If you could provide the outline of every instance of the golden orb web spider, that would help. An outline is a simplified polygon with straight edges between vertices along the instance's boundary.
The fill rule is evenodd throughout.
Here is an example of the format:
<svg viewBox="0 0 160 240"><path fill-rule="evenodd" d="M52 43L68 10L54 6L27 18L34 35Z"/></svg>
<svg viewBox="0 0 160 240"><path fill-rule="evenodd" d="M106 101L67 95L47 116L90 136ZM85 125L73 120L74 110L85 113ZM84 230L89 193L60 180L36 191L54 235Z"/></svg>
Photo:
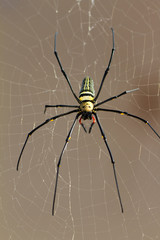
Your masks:
<svg viewBox="0 0 160 240"><path fill-rule="evenodd" d="M112 32L112 42L113 44L109 61L106 69L102 78L100 86L95 97L94 82L90 77L86 77L83 79L81 89L79 95L79 99L76 95L68 78L66 73L63 68L56 49L56 39L57 33L55 34L54 47L54 53L57 60L62 73L67 81L71 91L79 105L64 105L60 104L56 105L45 105L44 114L47 108L51 107L52 108L62 107L75 108L74 110L63 113L50 118L45 121L39 125L29 132L27 136L19 156L17 164L17 171L18 171L21 158L25 147L29 138L33 133L46 124L56 119L73 113L77 113L67 136L57 164L56 180L55 185L53 200L52 211L52 215L54 215L55 202L56 198L57 187L59 174L59 169L61 162L62 157L68 143L71 137L71 135L78 118L79 118L79 122L86 133L87 131L82 121L87 119L92 121L88 132L90 133L95 122L97 122L100 131L104 142L108 151L113 168L114 177L121 210L123 214L123 207L119 189L116 171L115 166L115 162L112 155L107 139L97 115L97 111L117 113L121 115L125 115L139 120L148 125L155 134L160 138L160 136L154 129L149 122L142 118L124 111L112 109L101 108L97 107L114 99L116 99L128 93L138 90L139 89L134 89L126 91L102 101L98 103L96 103L102 88L105 78L109 71L111 63L115 48L114 47L114 33L113 28L111 28Z"/></svg>

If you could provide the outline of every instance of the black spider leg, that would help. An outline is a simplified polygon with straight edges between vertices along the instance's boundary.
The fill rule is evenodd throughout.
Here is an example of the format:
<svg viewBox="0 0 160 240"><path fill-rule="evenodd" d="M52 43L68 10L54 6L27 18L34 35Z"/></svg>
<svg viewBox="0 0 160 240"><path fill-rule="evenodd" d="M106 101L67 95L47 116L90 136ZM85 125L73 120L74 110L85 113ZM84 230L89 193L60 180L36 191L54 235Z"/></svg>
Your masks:
<svg viewBox="0 0 160 240"><path fill-rule="evenodd" d="M86 133L87 133L87 131L83 123L80 124Z"/></svg>
<svg viewBox="0 0 160 240"><path fill-rule="evenodd" d="M91 133L94 123L95 122L92 122L89 129L88 133Z"/></svg>
<svg viewBox="0 0 160 240"><path fill-rule="evenodd" d="M55 33L54 48L54 53L58 62L59 65L62 73L66 79L71 90L74 96L78 103L80 103L80 101L76 95L74 91L68 78L66 73L63 68L59 58L58 55L57 51L56 50L56 39L57 33Z"/></svg>
<svg viewBox="0 0 160 240"><path fill-rule="evenodd" d="M44 122L36 127L31 131L29 132L27 136L21 151L19 156L16 169L17 169L17 172L19 167L19 166L22 155L28 140L31 135L40 128L51 121L52 121L60 117L71 114L72 113L79 111L77 110L73 110L71 111L57 115L53 117L48 119Z"/></svg>
<svg viewBox="0 0 160 240"><path fill-rule="evenodd" d="M131 92L139 90L139 88L135 88L137 89L133 89L131 90L125 91L119 94L109 98L103 101L98 103L99 104L95 104L95 108L96 107L100 105L105 103L114 99L116 99L128 93L132 93Z"/></svg>
<svg viewBox="0 0 160 240"><path fill-rule="evenodd" d="M111 28L112 32L112 36L113 46L111 52L110 59L107 67L104 73L100 86L96 96L94 99L94 101L96 101L100 93L105 79L107 74L108 74L110 67L113 55L114 51L115 51L114 44L114 32L113 28Z"/></svg>
<svg viewBox="0 0 160 240"><path fill-rule="evenodd" d="M140 117L129 113L124 111L117 110L111 109L97 108L96 111L105 111L110 112L117 113L121 115L127 115L127 116L135 118L143 122L148 125L157 136L159 139L160 137L160 136L150 124L148 121Z"/></svg>
<svg viewBox="0 0 160 240"><path fill-rule="evenodd" d="M79 123L82 127L85 132L87 133L87 131L83 123L82 122L82 117L80 117L79 122ZM81 113L82 115L82 112Z"/></svg>
<svg viewBox="0 0 160 240"><path fill-rule="evenodd" d="M59 159L57 166L57 170L56 177L55 187L53 201L52 211L52 215L54 215L55 202L56 196L57 188L59 173L59 169L61 162L62 157L64 152L71 137L71 135L75 125L78 118L81 113L78 113L76 116L72 125L65 141L65 143L61 153Z"/></svg>
<svg viewBox="0 0 160 240"><path fill-rule="evenodd" d="M47 108L53 108L64 107L75 108L79 108L79 106L75 105L65 105L60 104L56 105L45 105L44 114L46 112Z"/></svg>
<svg viewBox="0 0 160 240"><path fill-rule="evenodd" d="M95 123L95 119L92 115L92 120L93 120L91 124L89 129L89 133L91 133L91 131Z"/></svg>
<svg viewBox="0 0 160 240"><path fill-rule="evenodd" d="M115 162L112 155L110 148L107 142L107 139L100 123L98 117L96 113L92 113L94 114L99 127L100 131L102 135L102 137L108 150L110 157L113 168L114 175L117 191L119 200L122 213L123 213L123 207L121 198L120 193L120 192L118 184L117 176L115 166Z"/></svg>

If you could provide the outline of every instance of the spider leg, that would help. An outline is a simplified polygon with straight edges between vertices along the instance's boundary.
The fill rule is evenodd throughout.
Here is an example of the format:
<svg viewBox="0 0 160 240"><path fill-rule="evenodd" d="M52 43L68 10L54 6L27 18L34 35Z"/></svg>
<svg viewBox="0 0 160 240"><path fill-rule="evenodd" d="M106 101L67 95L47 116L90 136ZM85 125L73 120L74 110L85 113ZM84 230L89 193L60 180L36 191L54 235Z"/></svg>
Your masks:
<svg viewBox="0 0 160 240"><path fill-rule="evenodd" d="M105 111L110 112L117 113L121 115L127 115L127 116L135 118L143 122L148 125L157 136L159 139L160 137L160 136L151 125L148 121L140 117L129 113L124 111L117 110L111 109L97 108L96 111Z"/></svg>
<svg viewBox="0 0 160 240"><path fill-rule="evenodd" d="M19 156L16 169L17 169L18 172L19 165L21 158L22 155L28 140L31 135L40 128L51 121L52 121L60 117L71 114L72 113L79 111L77 110L73 110L71 111L57 115L51 118L47 119L47 120L36 127L31 131L29 132L27 136L21 151Z"/></svg>
<svg viewBox="0 0 160 240"><path fill-rule="evenodd" d="M92 128L95 123L95 118L92 116L93 121L92 122L89 129L89 133L91 133Z"/></svg>
<svg viewBox="0 0 160 240"><path fill-rule="evenodd" d="M59 169L61 162L62 157L64 152L71 137L71 135L77 120L80 114L79 112L76 116L72 125L65 141L65 143L61 153L59 159L57 166L57 170L56 177L55 187L53 201L52 211L52 215L54 215L54 211L55 203L57 188L59 173Z"/></svg>
<svg viewBox="0 0 160 240"><path fill-rule="evenodd" d="M125 91L119 94L109 98L103 101L98 103L99 104L95 104L95 108L96 107L100 105L105 103L114 99L116 99L122 96L123 95L124 95L131 92L139 90L139 88L135 88L137 89L133 89L131 90Z"/></svg>
<svg viewBox="0 0 160 240"><path fill-rule="evenodd" d="M113 168L114 175L117 191L119 200L121 208L122 214L123 212L123 207L121 198L120 193L119 187L118 184L117 176L115 166L115 162L112 155L110 148L107 142L107 139L100 123L98 117L96 113L92 113L94 114L98 125L101 133L102 135L102 137L109 153L111 161Z"/></svg>
<svg viewBox="0 0 160 240"><path fill-rule="evenodd" d="M80 116L79 123L83 128L86 133L87 133L87 131L84 125L81 120L82 120L82 116L81 118Z"/></svg>
<svg viewBox="0 0 160 240"><path fill-rule="evenodd" d="M105 79L107 74L108 74L110 67L113 55L114 51L115 51L114 44L114 32L113 28L111 28L112 32L112 37L113 47L112 48L110 57L108 65L104 73L100 86L96 96L94 100L96 101L100 93Z"/></svg>
<svg viewBox="0 0 160 240"><path fill-rule="evenodd" d="M60 104L58 105L45 105L44 114L46 112L47 108L53 108L56 107L54 108L63 107L76 108L80 107L76 105L64 105Z"/></svg>
<svg viewBox="0 0 160 240"><path fill-rule="evenodd" d="M74 96L78 103L80 103L80 101L76 95L74 91L68 78L66 73L63 68L60 60L58 56L58 54L56 50L56 39L57 33L55 33L54 48L54 53L60 67L62 73L67 81L70 88L72 92L72 93Z"/></svg>

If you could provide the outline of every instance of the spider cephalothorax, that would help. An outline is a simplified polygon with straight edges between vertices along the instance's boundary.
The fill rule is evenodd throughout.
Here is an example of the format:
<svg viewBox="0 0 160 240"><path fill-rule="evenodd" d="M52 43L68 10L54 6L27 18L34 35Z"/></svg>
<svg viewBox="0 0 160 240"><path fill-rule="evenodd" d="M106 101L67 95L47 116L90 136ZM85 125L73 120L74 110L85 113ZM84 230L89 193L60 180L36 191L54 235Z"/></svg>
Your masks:
<svg viewBox="0 0 160 240"><path fill-rule="evenodd" d="M127 115L128 116L139 120L147 124L156 135L160 138L159 134L155 131L148 121L142 118L132 114L119 110L114 109L98 108L97 107L105 103L118 98L128 93L129 93L134 91L138 89L134 89L127 91L123 92L98 103L96 103L102 88L104 81L109 70L113 55L114 51L114 32L112 28L112 35L113 45L108 65L105 71L101 81L99 89L95 97L95 93L93 80L89 77L84 78L78 98L74 91L70 82L63 68L57 53L56 48L56 35L55 33L54 52L60 68L69 86L71 91L79 105L64 105L60 104L56 105L45 105L45 110L50 107L63 107L74 108L74 110L63 113L50 118L45 121L39 125L29 132L26 139L24 143L18 159L17 166L18 171L20 160L27 142L30 136L37 130L46 124L60 117L74 113L77 113L68 134L57 164L57 168L55 186L54 193L52 211L52 215L54 215L54 211L55 203L57 188L59 173L59 168L63 154L69 141L76 122L79 117L79 122L85 131L87 132L81 120L93 120L89 129L89 134L96 120L104 142L108 151L111 161L113 168L113 170L117 191L122 213L123 211L123 207L120 194L117 178L115 166L115 162L112 155L107 139L103 130L97 114L97 111L116 113L123 115Z"/></svg>
<svg viewBox="0 0 160 240"><path fill-rule="evenodd" d="M89 133L91 132L94 122L95 124L95 119L92 114L93 113L94 105L91 101L83 101L85 102L81 102L79 110L81 111L79 111L81 115L81 116L79 120L79 122L83 128L86 133L87 131L83 123L82 124L82 119L85 120L90 120L94 119L93 120L91 124L89 129Z"/></svg>
<svg viewBox="0 0 160 240"><path fill-rule="evenodd" d="M93 102L89 101L84 101L82 102L81 102L80 106L80 110L82 113L83 115L84 112L89 113L93 111L94 107L94 106Z"/></svg>

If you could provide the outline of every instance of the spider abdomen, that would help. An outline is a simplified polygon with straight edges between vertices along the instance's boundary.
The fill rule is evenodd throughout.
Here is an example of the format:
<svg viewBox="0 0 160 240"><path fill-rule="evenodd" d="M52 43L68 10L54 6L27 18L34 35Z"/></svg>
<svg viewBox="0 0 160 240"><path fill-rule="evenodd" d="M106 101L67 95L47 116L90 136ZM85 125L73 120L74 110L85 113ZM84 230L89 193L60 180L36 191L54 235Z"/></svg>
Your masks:
<svg viewBox="0 0 160 240"><path fill-rule="evenodd" d="M79 94L79 99L81 102L84 101L94 101L95 92L94 88L94 84L93 79L89 77L85 77L82 82L82 84Z"/></svg>

